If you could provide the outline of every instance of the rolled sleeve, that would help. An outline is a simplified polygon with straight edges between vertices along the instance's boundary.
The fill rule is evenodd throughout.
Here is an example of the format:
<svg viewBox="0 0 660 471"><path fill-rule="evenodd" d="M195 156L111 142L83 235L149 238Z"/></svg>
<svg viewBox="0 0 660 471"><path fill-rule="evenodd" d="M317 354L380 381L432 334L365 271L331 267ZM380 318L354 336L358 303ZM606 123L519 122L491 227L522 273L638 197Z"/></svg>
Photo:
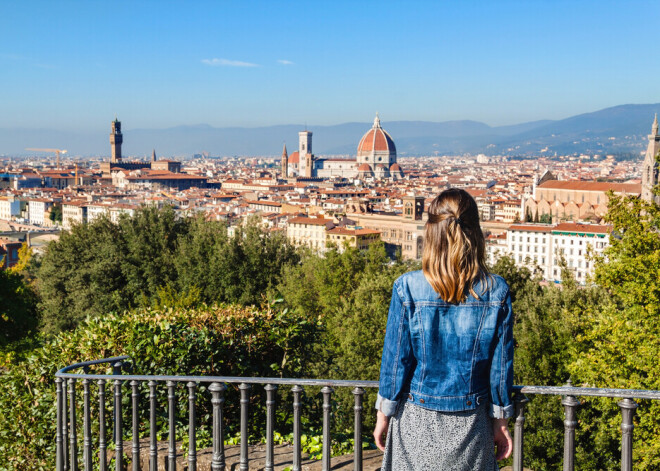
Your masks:
<svg viewBox="0 0 660 471"><path fill-rule="evenodd" d="M404 387L414 365L414 358L412 350L409 321L406 308L399 293L395 282L392 293L392 297L387 322L381 365L378 398L375 407L388 417L394 415L398 403L401 398Z"/></svg>
<svg viewBox="0 0 660 471"><path fill-rule="evenodd" d="M491 363L490 378L490 393L491 405L490 416L494 418L508 418L513 416L514 410L511 398L513 386L513 316L510 291L507 289L506 295L502 305L502 320L498 327L498 338Z"/></svg>

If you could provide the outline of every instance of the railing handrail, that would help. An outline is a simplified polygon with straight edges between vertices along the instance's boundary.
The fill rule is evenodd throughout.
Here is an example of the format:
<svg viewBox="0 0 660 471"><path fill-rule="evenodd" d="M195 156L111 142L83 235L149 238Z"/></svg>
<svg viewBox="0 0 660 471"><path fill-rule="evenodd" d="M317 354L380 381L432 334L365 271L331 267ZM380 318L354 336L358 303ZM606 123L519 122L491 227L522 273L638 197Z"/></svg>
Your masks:
<svg viewBox="0 0 660 471"><path fill-rule="evenodd" d="M157 385L166 382L169 437L167 461L169 470L176 470L176 433L175 414L177 385L183 383L188 392L188 470L197 470L195 400L199 383L211 383L208 388L212 395L213 417L213 457L211 466L214 471L226 468L223 440L223 407L227 382L237 384L240 391L240 471L248 471L248 409L250 402L250 391L254 384L265 385L266 399L266 471L274 471L273 441L277 385L290 385L293 398L293 470L301 471L301 415L303 386L322 386L323 406L323 447L322 470L331 470L331 436L330 431L333 387L353 387L354 403L354 465L356 471L362 471L362 417L364 388L377 388L379 383L375 381L219 376L147 375L122 375L122 368L130 357L126 355L77 363L65 367L56 372L57 406L56 462L58 471L78 471L78 443L76 409L76 383L80 378L83 388L84 467L86 471L92 470L92 440L90 410L90 380L97 380L99 403L99 459L101 471L107 471L107 447L105 421L106 382L113 390L114 408L115 469L119 471L123 469L122 387L130 384L132 409L132 449L133 471L139 471L140 442L139 435L140 424L138 414L141 384L148 384L150 445L149 454L149 470L156 471L158 459L157 432ZM562 396L561 405L565 408L563 470L574 471L576 416L577 408L581 405L576 396L622 398L617 404L621 410L621 471L632 471L632 433L634 428L633 417L638 406L633 399L645 399L660 400L660 391L606 388L576 387L569 382L565 386L514 386L515 421L514 434L513 467L515 471L523 471L523 430L525 419L526 394L553 395ZM89 374L89 366L109 364L114 374ZM72 373L82 368L84 373Z"/></svg>
<svg viewBox="0 0 660 471"><path fill-rule="evenodd" d="M311 386L348 387L377 388L379 381L355 380L317 379L261 377L217 376L156 375L140 375L122 374L122 379L128 381L146 381L150 380L159 381L193 382L204 383L233 383L290 385ZM517 385L513 387L514 391L524 394L601 397L639 399L660 400L660 391L654 390L649 390L568 386L555 386ZM73 370L106 363L115 363L131 359L128 355L120 356L77 363L60 369L55 375L56 377L76 379L94 379L117 380L117 375L105 374L68 373Z"/></svg>

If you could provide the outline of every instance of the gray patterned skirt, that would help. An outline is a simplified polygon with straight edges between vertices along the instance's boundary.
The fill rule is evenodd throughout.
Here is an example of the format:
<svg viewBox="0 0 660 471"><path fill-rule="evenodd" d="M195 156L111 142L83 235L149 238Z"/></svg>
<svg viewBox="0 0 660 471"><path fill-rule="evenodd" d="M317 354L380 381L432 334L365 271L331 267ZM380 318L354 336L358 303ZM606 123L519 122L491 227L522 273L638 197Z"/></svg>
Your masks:
<svg viewBox="0 0 660 471"><path fill-rule="evenodd" d="M491 421L489 417L486 404L481 404L476 410L455 412L441 412L425 409L406 401L399 405L397 412L390 420L382 466L381 471L498 471L495 457Z"/></svg>

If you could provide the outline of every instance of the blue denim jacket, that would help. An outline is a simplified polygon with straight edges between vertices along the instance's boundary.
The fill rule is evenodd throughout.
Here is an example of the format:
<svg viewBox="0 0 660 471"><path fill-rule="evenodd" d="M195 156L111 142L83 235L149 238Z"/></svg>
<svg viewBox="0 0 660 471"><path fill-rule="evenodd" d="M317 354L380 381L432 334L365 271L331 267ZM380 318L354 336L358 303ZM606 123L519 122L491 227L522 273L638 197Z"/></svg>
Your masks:
<svg viewBox="0 0 660 471"><path fill-rule="evenodd" d="M402 275L394 283L386 330L380 374L379 391L376 407L387 416L393 416L401 398L424 408L441 411L457 411L472 410L485 401L489 401L491 418L507 418L514 414L511 398L513 379L513 319L509 287L502 277L492 275L474 286L479 299L469 295L464 302L457 304L445 303L433 289L420 270Z"/></svg>

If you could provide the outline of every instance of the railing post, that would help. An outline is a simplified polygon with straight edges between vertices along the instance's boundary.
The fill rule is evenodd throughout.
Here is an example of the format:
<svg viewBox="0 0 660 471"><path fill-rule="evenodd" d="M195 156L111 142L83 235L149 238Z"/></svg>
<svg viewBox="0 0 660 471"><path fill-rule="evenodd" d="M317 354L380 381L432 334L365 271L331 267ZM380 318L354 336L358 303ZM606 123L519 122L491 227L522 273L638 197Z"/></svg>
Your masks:
<svg viewBox="0 0 660 471"><path fill-rule="evenodd" d="M293 399L293 410L294 414L293 431L293 462L292 471L301 471L301 396L303 391L304 391L302 387L298 385L294 385L292 389Z"/></svg>
<svg viewBox="0 0 660 471"><path fill-rule="evenodd" d="M76 414L76 408L75 387L76 379L69 379L69 396L70 418L69 420L70 424L70 465L72 471L78 471L77 448L77 437Z"/></svg>
<svg viewBox="0 0 660 471"><path fill-rule="evenodd" d="M635 412L635 410L638 406L635 401L629 398L625 398L618 402L618 404L621 409L622 417L622 422L621 426L622 434L621 459L621 471L632 471L633 427L634 429L633 419Z"/></svg>
<svg viewBox="0 0 660 471"><path fill-rule="evenodd" d="M119 378L114 381L114 424L115 446L115 463L116 471L123 471L123 441L122 418L122 390L121 392L122 382ZM113 363L113 375L121 375L122 362Z"/></svg>
<svg viewBox="0 0 660 471"><path fill-rule="evenodd" d="M330 386L326 386L321 389L321 393L323 394L323 444L322 467L322 471L330 471L331 463L332 444L331 441L331 396L334 390Z"/></svg>
<svg viewBox="0 0 660 471"><path fill-rule="evenodd" d="M241 445L240 454L240 462L239 471L248 471L248 417L249 395L249 390L251 389L251 385L246 383L241 383L239 386L241 396L240 401L240 405L241 409L240 414Z"/></svg>
<svg viewBox="0 0 660 471"><path fill-rule="evenodd" d="M267 397L266 400L267 413L266 434L266 457L264 471L273 471L274 459L274 445L273 440L274 428L275 406L275 391L277 390L277 386L272 384L267 384L265 387Z"/></svg>
<svg viewBox="0 0 660 471"><path fill-rule="evenodd" d="M213 453L211 467L212 471L225 471L224 437L223 430L223 413L224 393L226 389L225 384L215 382L210 385L209 389L212 394L213 416Z"/></svg>
<svg viewBox="0 0 660 471"><path fill-rule="evenodd" d="M90 380L86 378L82 380L83 386L83 394L84 414L83 418L84 442L83 441L84 449L84 465L85 471L92 471L92 449L91 426L90 395L90 387L89 389ZM85 369L85 373L87 373L89 369Z"/></svg>
<svg viewBox="0 0 660 471"><path fill-rule="evenodd" d="M69 464L68 441L68 408L67 404L68 390L68 382L66 378L63 378L62 385L63 391L62 414L62 424L61 422L62 430L62 434L63 454L62 458L63 464L63 469L66 471L70 470Z"/></svg>
<svg viewBox="0 0 660 471"><path fill-rule="evenodd" d="M514 395L515 413L516 420L515 421L514 438L513 461L513 471L523 471L523 448L524 436L525 408L529 400L524 394L518 392Z"/></svg>
<svg viewBox="0 0 660 471"><path fill-rule="evenodd" d="M196 471L197 467L196 442L196 430L195 401L195 391L197 384L191 380L187 385L189 392L189 432L188 471Z"/></svg>
<svg viewBox="0 0 660 471"><path fill-rule="evenodd" d="M363 401L364 389L356 386L353 390L355 404L354 409L355 420L354 425L354 471L362 471L363 464L362 461L362 413L363 407L362 405Z"/></svg>
<svg viewBox="0 0 660 471"><path fill-rule="evenodd" d="M132 390L131 398L132 400L132 471L140 471L140 453L139 430L138 405L139 401L139 388L140 382L133 379L130 383Z"/></svg>
<svg viewBox="0 0 660 471"><path fill-rule="evenodd" d="M566 395L562 400L562 404L565 408L565 418L564 423L565 427L564 446L563 471L574 471L575 444L575 429L577 424L576 417L576 407L580 404L576 397L571 395ZM565 386L572 387L570 378Z"/></svg>
<svg viewBox="0 0 660 471"><path fill-rule="evenodd" d="M148 383L150 394L149 393L150 403L150 440L149 463L149 467L150 471L157 471L157 435L156 392L157 382L152 380Z"/></svg>
<svg viewBox="0 0 660 471"><path fill-rule="evenodd" d="M168 464L167 471L176 471L176 442L175 419L176 396L175 394L176 382L172 381L167 381L168 393L168 423L169 433L168 456Z"/></svg>
<svg viewBox="0 0 660 471"><path fill-rule="evenodd" d="M103 379L98 380L99 396L99 471L107 471L107 453L106 434L105 411L105 387L106 381Z"/></svg>
<svg viewBox="0 0 660 471"><path fill-rule="evenodd" d="M63 471L64 469L63 452L64 454L62 427L62 409L63 403L62 398L63 394L62 387L62 378L57 377L55 378L57 399L56 420L56 471Z"/></svg>

